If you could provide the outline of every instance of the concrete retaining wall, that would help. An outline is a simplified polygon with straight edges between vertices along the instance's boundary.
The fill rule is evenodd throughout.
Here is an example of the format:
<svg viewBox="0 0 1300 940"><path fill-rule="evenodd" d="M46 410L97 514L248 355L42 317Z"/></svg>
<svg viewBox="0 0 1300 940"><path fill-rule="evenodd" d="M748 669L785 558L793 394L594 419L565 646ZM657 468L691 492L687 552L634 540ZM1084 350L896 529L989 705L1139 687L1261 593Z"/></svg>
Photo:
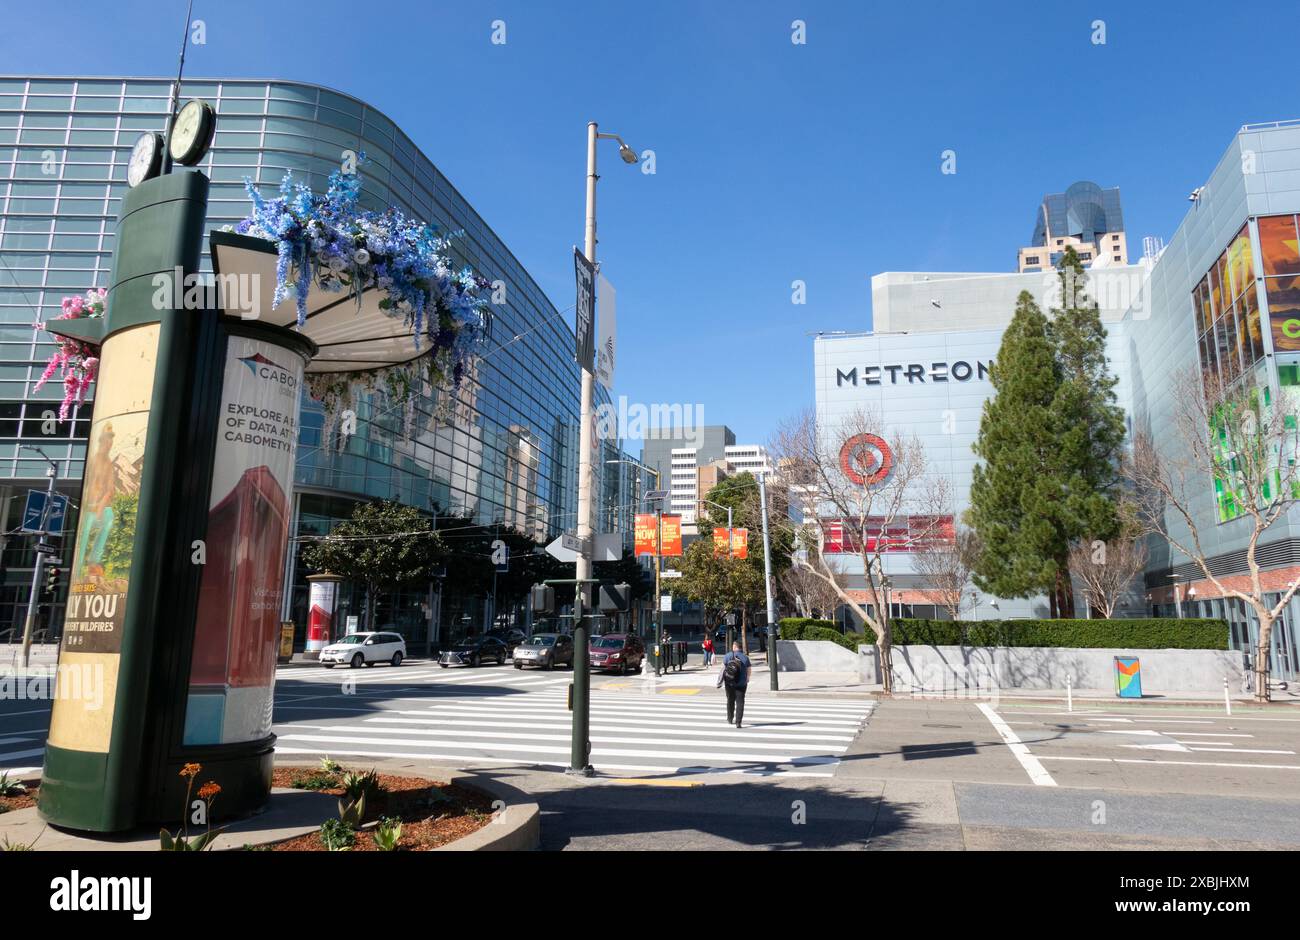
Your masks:
<svg viewBox="0 0 1300 940"><path fill-rule="evenodd" d="M1249 680L1243 651L1191 650L1165 649L1160 650L1011 647L914 646L895 646L892 653L895 691L936 691L959 689L1064 689L1069 675L1074 688L1084 691L1114 691L1114 656L1136 656L1140 659L1143 693L1222 692L1225 676L1234 695L1248 689ZM876 647L861 645L858 654L860 681L870 684L880 683L881 677Z"/></svg>
<svg viewBox="0 0 1300 940"><path fill-rule="evenodd" d="M809 641L795 640L777 640L778 672L806 671L858 673L860 669L859 655L835 642L820 640Z"/></svg>

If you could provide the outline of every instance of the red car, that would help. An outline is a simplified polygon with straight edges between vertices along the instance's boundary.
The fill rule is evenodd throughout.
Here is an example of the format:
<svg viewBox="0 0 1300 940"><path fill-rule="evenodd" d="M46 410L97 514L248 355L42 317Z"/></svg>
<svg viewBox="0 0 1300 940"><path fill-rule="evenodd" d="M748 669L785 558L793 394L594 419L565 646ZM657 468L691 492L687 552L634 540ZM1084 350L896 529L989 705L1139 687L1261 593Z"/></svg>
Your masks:
<svg viewBox="0 0 1300 940"><path fill-rule="evenodd" d="M593 637L589 642L589 664L593 670L616 671L624 676L629 672L640 672L645 659L645 648L640 638L632 634L607 634L602 636Z"/></svg>

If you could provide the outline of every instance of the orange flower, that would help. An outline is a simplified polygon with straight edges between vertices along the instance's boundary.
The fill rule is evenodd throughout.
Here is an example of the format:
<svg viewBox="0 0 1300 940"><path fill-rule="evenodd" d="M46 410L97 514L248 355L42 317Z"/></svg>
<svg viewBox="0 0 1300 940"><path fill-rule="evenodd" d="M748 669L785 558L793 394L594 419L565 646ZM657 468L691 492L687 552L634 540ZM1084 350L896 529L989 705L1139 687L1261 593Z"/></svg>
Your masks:
<svg viewBox="0 0 1300 940"><path fill-rule="evenodd" d="M218 794L220 793L222 788L216 783L212 781L207 781L200 789L198 793L199 797L205 801L209 801Z"/></svg>
<svg viewBox="0 0 1300 940"><path fill-rule="evenodd" d="M201 771L201 764L193 763L187 763L181 770L179 776L193 778Z"/></svg>

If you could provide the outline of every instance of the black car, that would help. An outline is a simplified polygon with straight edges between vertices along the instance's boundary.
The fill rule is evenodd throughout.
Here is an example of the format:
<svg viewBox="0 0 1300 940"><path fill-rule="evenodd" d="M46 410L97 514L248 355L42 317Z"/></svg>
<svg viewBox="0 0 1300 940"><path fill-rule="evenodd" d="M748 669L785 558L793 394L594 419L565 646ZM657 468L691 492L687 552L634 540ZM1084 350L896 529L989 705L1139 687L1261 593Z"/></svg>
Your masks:
<svg viewBox="0 0 1300 940"><path fill-rule="evenodd" d="M485 662L492 661L501 666L505 663L509 655L506 645L501 639L493 636L468 637L441 653L439 664L443 669L453 665L477 666Z"/></svg>
<svg viewBox="0 0 1300 940"><path fill-rule="evenodd" d="M506 646L508 656L513 656L514 647L526 641L527 637L523 631L516 629L494 629L488 631L486 636L501 640Z"/></svg>

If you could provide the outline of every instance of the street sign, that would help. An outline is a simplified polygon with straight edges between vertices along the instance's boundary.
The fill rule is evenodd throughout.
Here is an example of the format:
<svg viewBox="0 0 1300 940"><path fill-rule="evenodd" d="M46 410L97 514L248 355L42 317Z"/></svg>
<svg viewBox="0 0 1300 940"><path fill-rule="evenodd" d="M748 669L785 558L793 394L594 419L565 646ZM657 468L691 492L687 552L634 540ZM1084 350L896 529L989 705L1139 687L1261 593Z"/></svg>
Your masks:
<svg viewBox="0 0 1300 940"><path fill-rule="evenodd" d="M575 533L569 532L564 532L561 536L561 543L563 547L577 553L590 553L590 539L580 539Z"/></svg>
<svg viewBox="0 0 1300 940"><path fill-rule="evenodd" d="M673 607L673 597L670 595L660 595L660 612L671 612Z"/></svg>
<svg viewBox="0 0 1300 940"><path fill-rule="evenodd" d="M28 490L21 531L34 532L42 531L41 518L45 506L47 495L45 491ZM43 530L56 535L62 534L68 499L65 495L55 493L46 522Z"/></svg>
<svg viewBox="0 0 1300 940"><path fill-rule="evenodd" d="M595 533L595 549L593 560L599 562L610 562L617 561L622 557L623 549L623 533Z"/></svg>
<svg viewBox="0 0 1300 940"><path fill-rule="evenodd" d="M589 372L594 371L595 338L594 334L595 306L595 267L575 246L574 253L577 296L575 311L575 334L576 346L575 355L580 367Z"/></svg>
<svg viewBox="0 0 1300 940"><path fill-rule="evenodd" d="M645 494L644 499L647 501L652 501L664 499L669 496L669 491L663 490L651 490Z"/></svg>
<svg viewBox="0 0 1300 940"><path fill-rule="evenodd" d="M661 572L660 575L661 579L668 579L681 578L683 575L683 571L670 569Z"/></svg>
<svg viewBox="0 0 1300 940"><path fill-rule="evenodd" d="M578 556L578 552L566 546L565 541L566 536L561 535L546 546L546 552L559 561L563 563L576 563Z"/></svg>

